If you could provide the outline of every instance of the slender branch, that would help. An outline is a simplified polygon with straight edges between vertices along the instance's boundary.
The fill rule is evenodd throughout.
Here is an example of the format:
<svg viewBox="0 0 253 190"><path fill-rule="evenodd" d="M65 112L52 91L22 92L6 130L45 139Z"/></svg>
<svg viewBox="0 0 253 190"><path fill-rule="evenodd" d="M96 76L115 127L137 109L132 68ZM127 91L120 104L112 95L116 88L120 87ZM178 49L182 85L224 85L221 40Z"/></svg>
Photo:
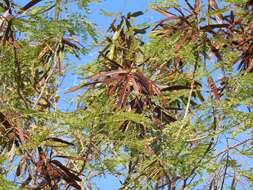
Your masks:
<svg viewBox="0 0 253 190"><path fill-rule="evenodd" d="M195 74L197 69L198 59L198 55L196 55L195 63L194 68L192 75L192 79L190 93L189 91L188 99L185 112L183 119L184 122L185 120L186 119L189 112L191 100L194 87L195 82L194 77L195 79ZM181 132L185 126L185 123L183 122L178 131L177 136L176 134L176 139L178 139L181 133Z"/></svg>
<svg viewBox="0 0 253 190"><path fill-rule="evenodd" d="M22 92L23 87L22 78L21 72L20 63L18 59L17 50L15 46L13 44L13 50L14 60L16 68L16 73L15 77L16 75L17 88L17 92L19 96L23 101L26 107L27 108L28 108L28 104L27 101ZM13 33L11 31L11 35L13 42L14 40Z"/></svg>
<svg viewBox="0 0 253 190"><path fill-rule="evenodd" d="M232 146L230 146L223 150L217 154L216 155L215 157L218 157L223 154L229 151L230 150L242 145L252 140L252 138L248 139L247 139L243 141Z"/></svg>
<svg viewBox="0 0 253 190"><path fill-rule="evenodd" d="M227 172L228 167L229 153L227 153L226 160L225 169L222 182L221 186L221 190L223 190L224 185Z"/></svg>
<svg viewBox="0 0 253 190"><path fill-rule="evenodd" d="M58 63L56 56L58 55L55 55L55 58L54 63L51 69L48 74L47 78L45 80L44 84L40 93L38 97L34 103L34 106L33 104L32 109L35 109L44 92L47 86L48 81L49 81L52 76L55 69ZM58 52L57 51L59 47L59 46L58 44L56 51L54 52Z"/></svg>

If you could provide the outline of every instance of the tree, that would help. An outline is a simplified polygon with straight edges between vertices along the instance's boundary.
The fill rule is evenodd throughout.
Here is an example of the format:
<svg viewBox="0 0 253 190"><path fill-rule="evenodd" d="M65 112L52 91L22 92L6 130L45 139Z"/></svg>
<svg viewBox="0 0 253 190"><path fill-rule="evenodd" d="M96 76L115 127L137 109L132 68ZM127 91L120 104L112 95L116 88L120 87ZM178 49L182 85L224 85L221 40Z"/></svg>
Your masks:
<svg viewBox="0 0 253 190"><path fill-rule="evenodd" d="M24 179L21 186L26 188L49 189L80 188L89 189L94 188L93 178L109 174L118 178L121 183L120 189L167 189L171 190L182 189L249 189L252 185L252 105L252 69L253 61L252 47L253 1L229 1L218 3L213 0L206 1L196 0L192 3L188 2L161 1L153 4L153 8L165 17L154 25L136 26L133 21L144 13L140 11L129 13L114 20L108 30L108 35L102 42L103 46L97 59L80 70L84 79L80 85L69 88L67 94L85 87L84 93L79 97L77 107L73 112L65 113L58 110L54 104L56 100L52 96L57 88L57 73L53 72L62 60L61 53L68 50L72 52L78 51L78 44L66 37L79 31L66 20L59 20L59 1L55 6L56 16L51 20L41 15L39 26L46 29L45 36L50 36L50 29L54 29L53 34L59 32L60 42L51 41L44 45L37 43L42 34L37 34L32 24L33 14L28 16L28 27L24 29L29 37L23 36L17 41L11 29L3 40L8 48L3 48L6 64L0 66L10 73L14 73L15 79L8 76L5 83L13 87L3 93L3 109L0 115L5 136L2 140L6 146L2 146L2 155L6 153L20 159L15 174ZM37 63L37 67L51 63L51 67L43 74L44 78L29 79L32 67L30 63ZM149 39L145 41L141 39L148 31ZM20 20L14 18L16 29ZM23 51L18 51L22 46L28 45ZM11 95L15 86L18 92ZM34 88L31 81L37 81ZM10 26L11 20L4 21ZM9 27L3 27L7 32ZM36 87L42 81L42 86ZM53 27L57 23L61 26ZM62 32L54 31L58 28ZM3 84L1 88L7 89ZM8 166L4 163L3 168Z"/></svg>

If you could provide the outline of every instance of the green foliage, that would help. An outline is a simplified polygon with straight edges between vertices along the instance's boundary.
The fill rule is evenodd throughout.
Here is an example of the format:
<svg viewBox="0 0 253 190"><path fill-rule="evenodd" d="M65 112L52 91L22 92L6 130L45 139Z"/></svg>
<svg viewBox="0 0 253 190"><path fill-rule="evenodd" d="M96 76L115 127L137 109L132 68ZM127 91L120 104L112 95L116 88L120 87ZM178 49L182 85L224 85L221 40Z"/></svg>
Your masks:
<svg viewBox="0 0 253 190"><path fill-rule="evenodd" d="M80 84L67 90L66 94L84 88L83 93L77 97L77 104L70 113L58 109L59 77L65 77L64 67L70 63L68 55L79 57L88 51L83 45L91 37L97 43L96 29L87 19L89 0L79 1L57 1L32 1L22 8L17 4L8 5L0 4L1 12L7 14L6 10L11 7L13 16L4 20L1 26L0 69L0 143L0 181L2 189L34 188L49 189L62 189L66 188L83 189L95 188L94 179L103 176L112 175L121 181L121 189L167 189L171 190L182 189L240 189L244 183L250 189L252 185L252 125L253 121L252 108L253 98L252 20L252 1L226 1L221 3L211 0L207 2L197 0L193 3L177 1L155 1L150 6L166 18L156 22L151 32L146 24L136 26L133 22L145 13L140 11L130 12L126 16L101 10L104 15L117 17L109 27L97 58L77 71L83 80ZM71 5L76 8L78 12L72 12Z"/></svg>
<svg viewBox="0 0 253 190"><path fill-rule="evenodd" d="M9 181L2 176L0 176L0 181L1 185L0 189L3 190L16 190L21 189L19 188L13 183Z"/></svg>

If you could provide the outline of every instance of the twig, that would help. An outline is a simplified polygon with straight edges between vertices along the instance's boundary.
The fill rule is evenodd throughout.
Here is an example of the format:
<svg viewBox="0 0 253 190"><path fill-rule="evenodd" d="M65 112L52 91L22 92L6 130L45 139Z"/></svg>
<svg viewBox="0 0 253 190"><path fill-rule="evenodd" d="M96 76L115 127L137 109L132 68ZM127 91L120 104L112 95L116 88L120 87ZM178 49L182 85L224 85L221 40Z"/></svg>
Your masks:
<svg viewBox="0 0 253 190"><path fill-rule="evenodd" d="M194 80L197 67L198 61L198 55L196 55L196 58L194 68L192 75L192 79L190 93L189 91L188 99L186 107L185 112L183 119L183 122L179 129L177 134L176 139L178 139L181 133L181 132L185 126L186 125L185 122L184 122L187 117L187 116L189 112L191 100L192 95L194 87L195 81L196 80Z"/></svg>
<svg viewBox="0 0 253 190"><path fill-rule="evenodd" d="M223 177L221 186L221 190L223 190L224 185L227 172L228 167L229 153L227 153L226 160L225 169Z"/></svg>
<svg viewBox="0 0 253 190"><path fill-rule="evenodd" d="M55 55L54 59L55 57L54 63L51 69L48 74L47 78L45 80L44 84L40 93L38 97L34 103L34 106L33 104L32 109L35 109L44 92L46 88L47 84L47 83L53 74L54 70L56 67L58 63L57 55L55 53ZM57 52L57 51L59 47L59 45L58 45L55 52Z"/></svg>
<svg viewBox="0 0 253 190"><path fill-rule="evenodd" d="M21 71L20 64L18 59L17 50L15 46L13 44L13 50L14 60L16 67L17 71L16 69L16 76L17 88L17 92L19 96L23 101L26 107L27 108L28 108L28 104L26 99L23 95L22 91L23 87L22 80ZM14 42L14 37L12 31L11 33L11 37Z"/></svg>
<svg viewBox="0 0 253 190"><path fill-rule="evenodd" d="M229 151L230 150L235 148L248 142L252 140L252 138L248 139L247 139L243 141L232 146L230 146L225 149L217 154L215 157L218 157L224 153Z"/></svg>

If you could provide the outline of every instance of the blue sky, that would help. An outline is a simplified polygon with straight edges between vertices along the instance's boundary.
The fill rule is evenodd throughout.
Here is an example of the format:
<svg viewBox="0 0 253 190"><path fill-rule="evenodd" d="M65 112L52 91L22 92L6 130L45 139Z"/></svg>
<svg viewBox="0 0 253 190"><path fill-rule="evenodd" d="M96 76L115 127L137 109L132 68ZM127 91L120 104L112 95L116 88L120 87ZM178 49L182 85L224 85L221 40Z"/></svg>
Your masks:
<svg viewBox="0 0 253 190"><path fill-rule="evenodd" d="M144 15L137 18L137 23L146 22L153 23L161 18L161 15L157 13L149 8L149 4L152 0L101 0L101 3L90 3L89 7L92 13L88 15L88 19L93 23L97 25L96 27L99 34L103 36L114 17L107 17L101 14L102 9L108 12L116 12L125 14L129 12L140 11L140 10L145 12ZM66 76L63 81L59 90L59 94L61 98L59 102L59 108L63 110L69 110L73 109L75 103L74 98L78 94L82 91L64 95L64 91L73 86L79 84L80 80L77 78L79 78L75 73L67 72ZM106 175L105 177L97 178L94 181L98 186L101 190L115 190L119 188L120 185L119 180L112 176ZM83 65L91 61L96 58L97 52L96 48L90 52L85 56L81 56L81 59L79 60L71 56L69 60L75 64L71 66ZM22 4L25 4L26 0L18 0L18 2L22 2ZM220 75L219 72L214 75Z"/></svg>
<svg viewBox="0 0 253 190"><path fill-rule="evenodd" d="M137 18L136 22L141 23L146 22L153 23L162 18L161 15L150 8L149 5L152 1L150 0L101 0L101 3L90 3L89 8L91 10L91 14L88 15L88 19L93 23L96 24L96 28L99 35L102 39L107 29L112 21L115 17L104 16L102 13L102 10L109 12L119 13L126 14L129 12L141 11L145 12L145 14ZM74 97L82 92L81 90L70 94L64 94L64 91L73 86L79 84L80 81L78 76L72 72L68 72L65 77L62 84L59 90L59 94L61 98L59 102L59 108L63 110L68 111L72 110L75 105L75 101ZM95 49L91 51L86 55L81 57L80 61L74 57L70 57L72 64L73 62L72 69L76 65L81 65L86 64L95 59L97 55L97 49L93 48Z"/></svg>

